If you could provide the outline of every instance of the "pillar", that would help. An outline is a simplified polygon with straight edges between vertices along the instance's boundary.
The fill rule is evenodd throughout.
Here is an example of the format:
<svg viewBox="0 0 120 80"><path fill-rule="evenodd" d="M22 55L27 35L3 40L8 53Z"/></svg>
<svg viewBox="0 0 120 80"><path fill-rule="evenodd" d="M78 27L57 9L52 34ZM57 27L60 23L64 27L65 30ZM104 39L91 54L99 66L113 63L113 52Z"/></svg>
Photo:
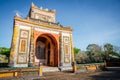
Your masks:
<svg viewBox="0 0 120 80"><path fill-rule="evenodd" d="M30 47L29 60L29 66L33 66L33 62L34 52L34 30L32 26L31 30L30 43Z"/></svg>
<svg viewBox="0 0 120 80"><path fill-rule="evenodd" d="M73 72L76 72L77 70L76 61L75 63L74 56L74 51L72 38L72 34L71 33L70 38L71 47L72 55L72 64Z"/></svg>
<svg viewBox="0 0 120 80"><path fill-rule="evenodd" d="M60 33L59 41L60 51L60 56L59 54L60 58L60 62L59 66L63 66L63 53L62 55L63 51L62 53L63 46L61 45L63 45L62 40L62 34Z"/></svg>

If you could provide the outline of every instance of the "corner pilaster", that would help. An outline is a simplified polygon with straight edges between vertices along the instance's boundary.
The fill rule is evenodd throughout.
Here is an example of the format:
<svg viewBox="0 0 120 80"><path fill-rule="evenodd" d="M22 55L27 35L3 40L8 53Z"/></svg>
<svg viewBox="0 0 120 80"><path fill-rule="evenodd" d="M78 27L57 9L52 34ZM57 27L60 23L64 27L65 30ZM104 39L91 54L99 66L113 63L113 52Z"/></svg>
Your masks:
<svg viewBox="0 0 120 80"><path fill-rule="evenodd" d="M10 52L10 56L9 61L10 59L9 64L9 66L13 67L14 66L14 62L16 57L15 56L17 53L17 40L18 34L19 30L18 32L19 28L16 26L15 25L13 29L12 42Z"/></svg>

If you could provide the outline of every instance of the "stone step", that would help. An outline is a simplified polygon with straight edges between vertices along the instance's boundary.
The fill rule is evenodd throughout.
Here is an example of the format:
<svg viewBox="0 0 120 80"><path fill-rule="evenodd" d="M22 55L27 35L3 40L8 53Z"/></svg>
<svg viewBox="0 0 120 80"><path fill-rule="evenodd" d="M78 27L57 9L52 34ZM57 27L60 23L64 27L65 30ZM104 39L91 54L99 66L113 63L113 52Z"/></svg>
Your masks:
<svg viewBox="0 0 120 80"><path fill-rule="evenodd" d="M60 68L56 67L42 67L44 73L45 72L51 72L60 71ZM61 67L61 71L67 71L72 70L72 67Z"/></svg>
<svg viewBox="0 0 120 80"><path fill-rule="evenodd" d="M52 72L59 71L58 67L43 67L42 70L43 68L43 72Z"/></svg>

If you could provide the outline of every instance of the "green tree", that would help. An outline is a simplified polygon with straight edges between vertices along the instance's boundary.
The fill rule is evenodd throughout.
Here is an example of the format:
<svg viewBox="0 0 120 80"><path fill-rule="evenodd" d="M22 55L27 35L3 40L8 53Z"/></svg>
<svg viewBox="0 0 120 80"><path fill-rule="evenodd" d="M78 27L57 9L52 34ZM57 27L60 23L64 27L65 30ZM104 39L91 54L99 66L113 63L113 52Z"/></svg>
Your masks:
<svg viewBox="0 0 120 80"><path fill-rule="evenodd" d="M105 58L106 60L110 60L110 53L111 55L114 54L114 49L112 44L108 43L107 42L104 46Z"/></svg>
<svg viewBox="0 0 120 80"><path fill-rule="evenodd" d="M89 44L86 49L87 49L87 54L89 57L92 63L93 62L101 62L103 60L102 57L102 50L100 46L96 44Z"/></svg>
<svg viewBox="0 0 120 80"><path fill-rule="evenodd" d="M0 48L0 54L2 55L6 55L4 56L9 57L10 51L10 49L9 48L1 47Z"/></svg>
<svg viewBox="0 0 120 80"><path fill-rule="evenodd" d="M78 64L82 63L86 63L90 62L88 57L85 51L81 51L79 52L75 55L75 59L77 63Z"/></svg>
<svg viewBox="0 0 120 80"><path fill-rule="evenodd" d="M120 47L117 46L113 46L114 50L114 54L115 56L120 57Z"/></svg>
<svg viewBox="0 0 120 80"><path fill-rule="evenodd" d="M75 56L78 52L82 51L78 48L74 47L74 52Z"/></svg>
<svg viewBox="0 0 120 80"><path fill-rule="evenodd" d="M10 54L10 49L9 48L1 47L0 48L0 63L7 63L8 62L9 52Z"/></svg>

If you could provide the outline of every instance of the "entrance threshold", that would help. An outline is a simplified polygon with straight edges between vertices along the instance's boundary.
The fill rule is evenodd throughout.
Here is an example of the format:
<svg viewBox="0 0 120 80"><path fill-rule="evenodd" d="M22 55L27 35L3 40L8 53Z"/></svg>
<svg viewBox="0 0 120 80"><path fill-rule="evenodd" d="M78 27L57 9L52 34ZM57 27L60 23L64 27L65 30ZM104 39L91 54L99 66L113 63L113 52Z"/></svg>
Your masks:
<svg viewBox="0 0 120 80"><path fill-rule="evenodd" d="M43 72L52 72L59 71L58 67L46 66L42 66Z"/></svg>

